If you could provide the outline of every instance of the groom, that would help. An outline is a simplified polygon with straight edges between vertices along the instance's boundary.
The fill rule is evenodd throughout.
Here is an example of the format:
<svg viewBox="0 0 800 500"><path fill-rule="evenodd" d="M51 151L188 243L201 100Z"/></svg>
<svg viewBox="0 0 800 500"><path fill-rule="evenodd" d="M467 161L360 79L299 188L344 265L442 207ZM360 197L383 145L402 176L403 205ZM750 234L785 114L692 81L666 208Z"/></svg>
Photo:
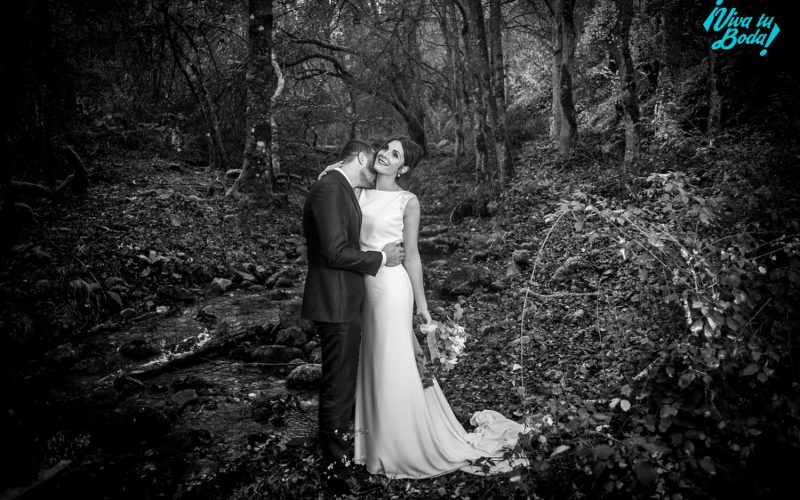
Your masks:
<svg viewBox="0 0 800 500"><path fill-rule="evenodd" d="M404 256L402 247L396 244L387 245L381 252L359 250L359 237L362 215L353 188L358 187L374 188L376 173L373 168L374 151L370 145L361 141L348 141L338 154L342 165L320 179L311 188L303 209L303 223L307 246L308 268L303 299L303 317L314 321L322 343L322 379L320 389L319 418L319 446L325 465L330 465L335 475L350 454L343 435L348 431L355 397L355 388L361 332L360 315L364 292L364 274L375 275L381 266L395 266L401 264Z"/></svg>

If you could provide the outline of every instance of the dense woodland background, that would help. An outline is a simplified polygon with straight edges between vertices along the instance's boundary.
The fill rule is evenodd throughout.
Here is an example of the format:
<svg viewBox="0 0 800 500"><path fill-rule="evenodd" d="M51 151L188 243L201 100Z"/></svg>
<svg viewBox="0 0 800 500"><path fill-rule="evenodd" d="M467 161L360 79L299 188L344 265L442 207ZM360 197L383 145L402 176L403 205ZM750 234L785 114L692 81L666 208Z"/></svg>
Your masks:
<svg viewBox="0 0 800 500"><path fill-rule="evenodd" d="M422 249L431 299L443 320L459 302L471 340L457 369L439 374L459 418L489 404L532 425L518 450L531 458L532 468L509 477L479 479L458 474L421 482L383 481L377 497L434 496L457 498L776 498L800 468L797 308L800 279L798 200L798 70L790 2L742 0L721 3L745 16L771 15L782 29L762 57L758 44L713 51L710 45L723 34L702 28L716 2L679 0L249 0L28 0L3 4L2 211L0 215L0 344L4 390L0 449L3 498L69 498L78 494L108 498L290 498L312 495L319 483L313 456L287 445L296 412L312 415L301 392L280 392L251 401L232 390L233 377L207 375L235 361L281 382L294 366L315 363L315 334L290 312L302 288L305 252L299 215L304 193L344 140L407 134L426 148L427 157L408 182L423 204ZM170 349L158 326L189 311L215 335L210 344L196 343L190 362L153 367L146 362ZM210 297L235 290L236 297L262 296L281 319L243 329L216 321ZM224 426L212 431L188 424L192 411L222 415L223 397L242 405L234 413L261 426L219 445ZM207 371L160 379L192 365Z"/></svg>

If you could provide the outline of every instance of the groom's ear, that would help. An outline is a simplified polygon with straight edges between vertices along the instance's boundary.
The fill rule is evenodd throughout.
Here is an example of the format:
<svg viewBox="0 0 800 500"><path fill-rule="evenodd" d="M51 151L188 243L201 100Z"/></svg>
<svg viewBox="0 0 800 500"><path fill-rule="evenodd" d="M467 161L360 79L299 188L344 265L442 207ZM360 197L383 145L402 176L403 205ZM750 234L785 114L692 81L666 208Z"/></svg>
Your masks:
<svg viewBox="0 0 800 500"><path fill-rule="evenodd" d="M358 155L358 160L359 164L366 164L367 162L367 156L365 153L361 152L359 152Z"/></svg>

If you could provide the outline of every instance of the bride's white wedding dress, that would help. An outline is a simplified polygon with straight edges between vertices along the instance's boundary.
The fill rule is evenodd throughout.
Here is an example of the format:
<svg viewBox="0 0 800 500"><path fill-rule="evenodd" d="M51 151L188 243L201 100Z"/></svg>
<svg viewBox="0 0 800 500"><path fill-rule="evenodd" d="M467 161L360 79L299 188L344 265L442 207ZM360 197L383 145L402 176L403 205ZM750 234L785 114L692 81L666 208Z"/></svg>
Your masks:
<svg viewBox="0 0 800 500"><path fill-rule="evenodd" d="M362 314L362 336L357 383L355 427L355 463L365 464L368 472L398 478L423 478L437 476L459 469L481 474L481 467L470 466L468 462L484 457L497 458L489 473L503 472L528 461L519 458L513 463L499 458L516 444L523 426L491 410L476 412L470 422L477 427L474 432L466 432L454 415L437 382L431 387L424 389L417 369L412 338L413 293L409 277L404 266L384 267L374 276L366 275L366 294ZM362 250L379 250L389 243L402 240L403 214L406 204L414 195L406 191L363 190L358 196L363 215L360 244Z"/></svg>

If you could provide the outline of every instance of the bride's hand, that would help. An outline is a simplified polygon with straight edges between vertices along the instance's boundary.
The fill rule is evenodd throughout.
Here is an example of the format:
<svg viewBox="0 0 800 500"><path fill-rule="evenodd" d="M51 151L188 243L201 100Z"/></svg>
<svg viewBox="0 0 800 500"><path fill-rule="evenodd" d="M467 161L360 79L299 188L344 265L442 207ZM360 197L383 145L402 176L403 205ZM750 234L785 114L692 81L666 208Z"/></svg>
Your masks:
<svg viewBox="0 0 800 500"><path fill-rule="evenodd" d="M318 179L318 180L325 176L328 172L336 168L340 168L344 162L340 161L333 164L329 165L319 174Z"/></svg>
<svg viewBox="0 0 800 500"><path fill-rule="evenodd" d="M426 324L430 324L433 322L432 318L430 314L427 310L421 310L423 311L418 311L418 314L422 317Z"/></svg>

